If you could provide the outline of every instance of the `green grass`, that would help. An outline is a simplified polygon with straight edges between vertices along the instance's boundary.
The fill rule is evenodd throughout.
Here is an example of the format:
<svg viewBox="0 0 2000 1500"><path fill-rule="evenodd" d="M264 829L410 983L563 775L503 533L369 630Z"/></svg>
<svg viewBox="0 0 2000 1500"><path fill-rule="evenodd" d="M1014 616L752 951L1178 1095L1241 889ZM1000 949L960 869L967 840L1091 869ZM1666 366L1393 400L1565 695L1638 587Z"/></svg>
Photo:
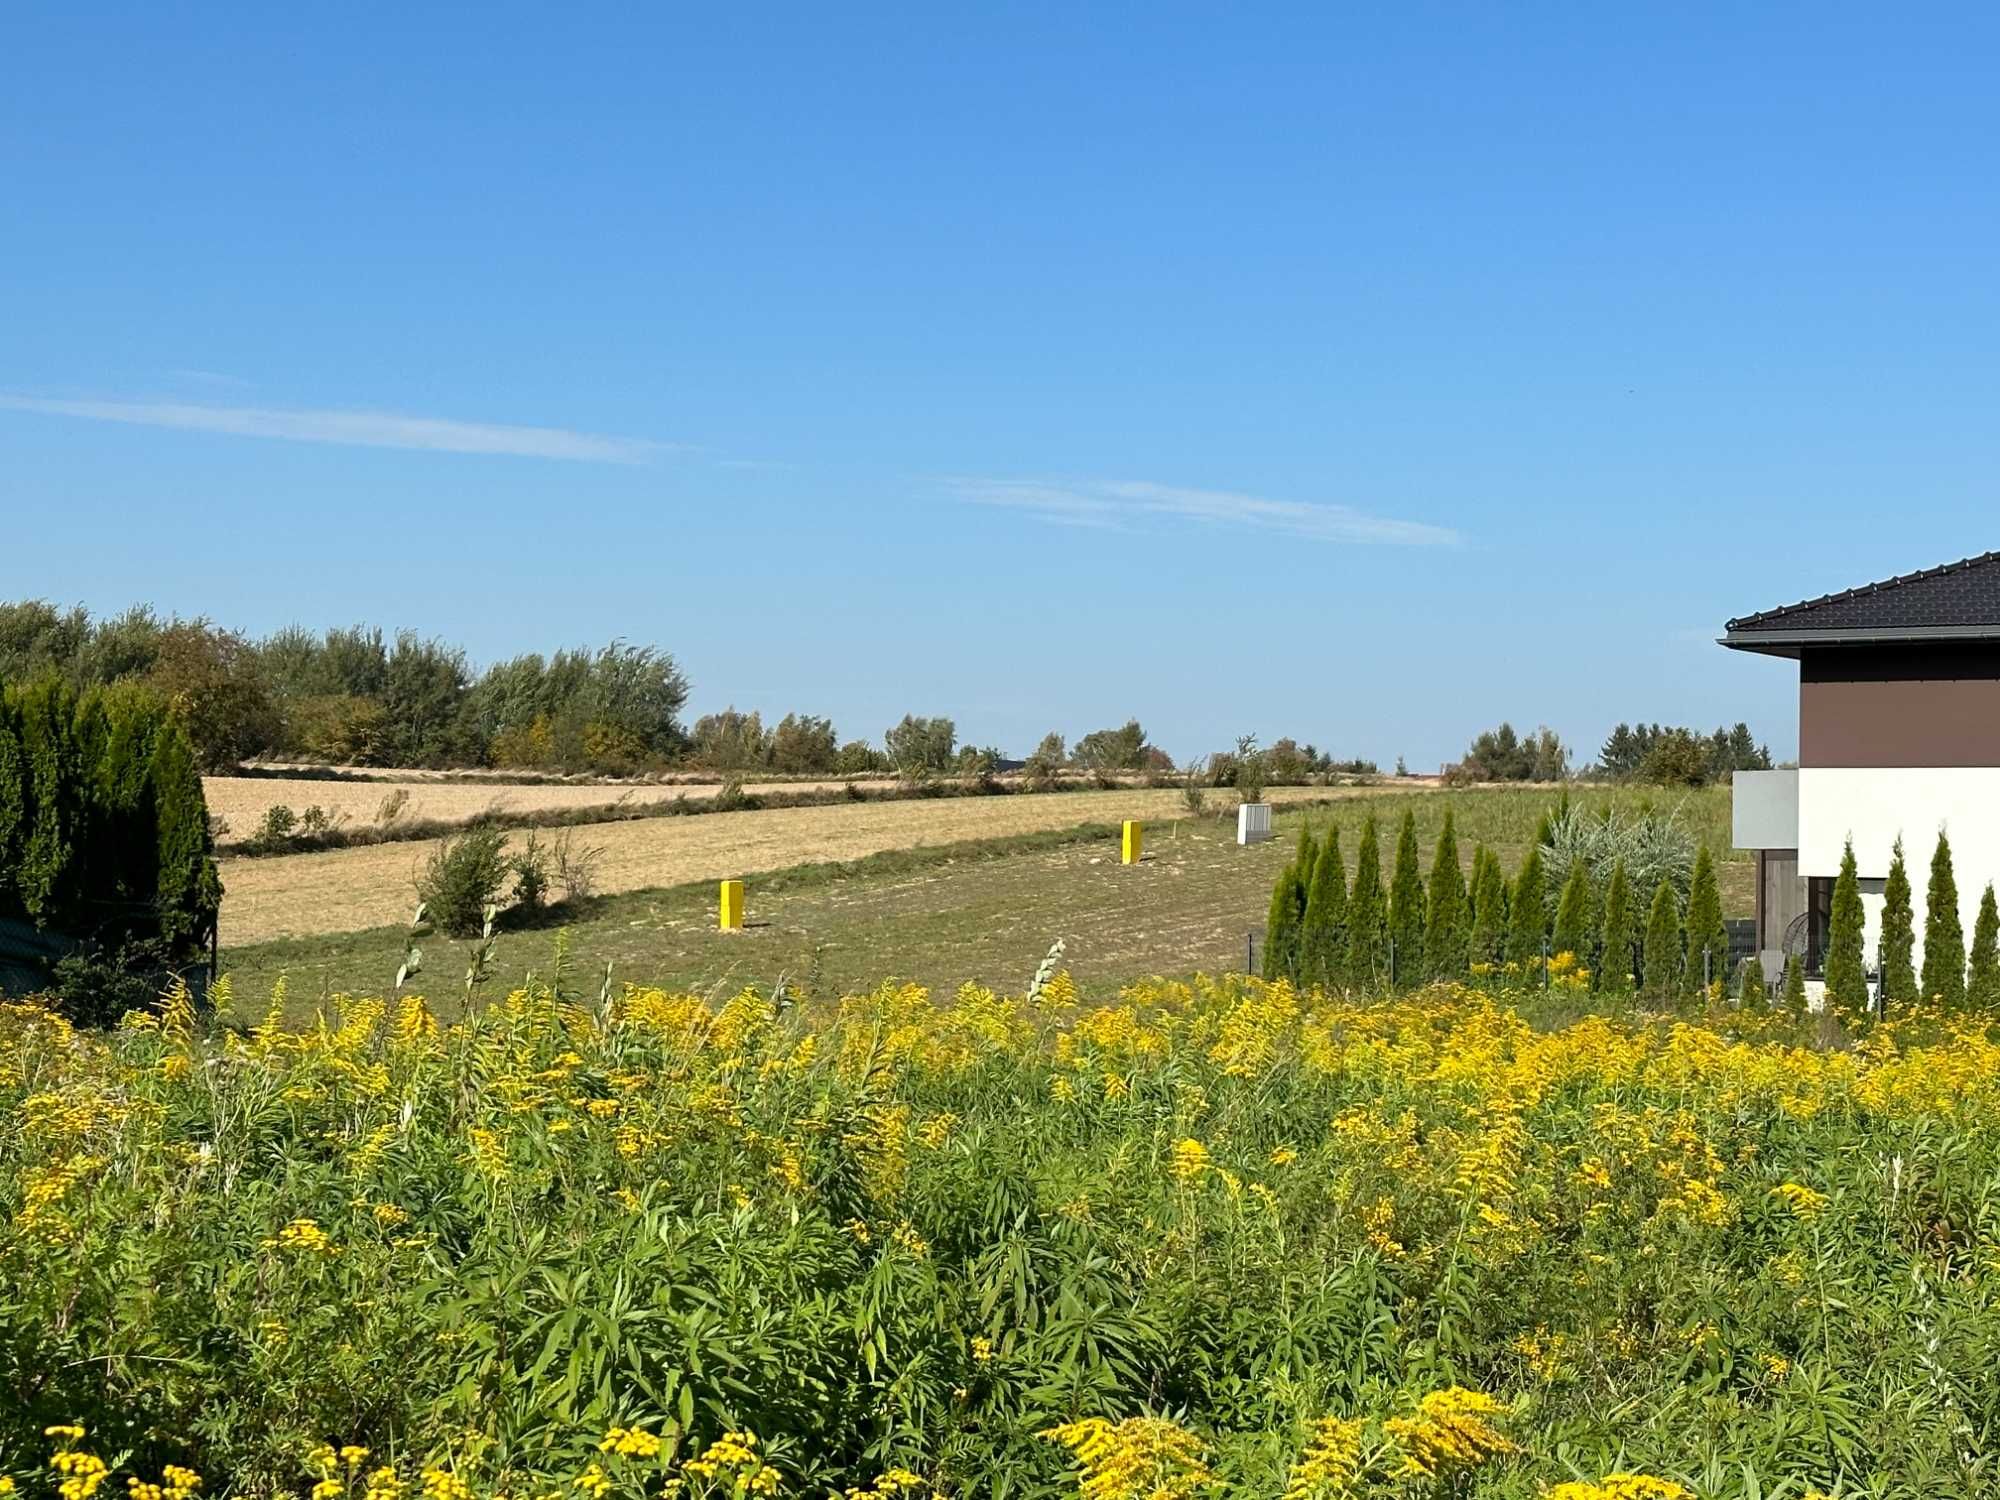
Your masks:
<svg viewBox="0 0 2000 1500"><path fill-rule="evenodd" d="M1453 812L1463 860L1484 841L1513 869L1553 797L1546 787L1335 796L1319 806L1279 812L1273 841L1246 849L1235 846L1233 820L1209 817L1148 825L1145 862L1130 869L1118 863L1117 829L1107 824L875 856L847 864L805 866L751 882L748 931L727 935L716 931L716 889L708 883L600 898L529 929L501 933L485 994L505 993L532 972L548 974L559 928L568 928L571 971L596 980L609 960L614 979L706 993L786 981L823 993L868 987L890 975L945 989L970 980L1018 993L1058 936L1066 945L1065 963L1085 991L1107 991L1146 975L1242 967L1247 933L1261 932L1271 883L1292 852L1301 819L1319 831L1338 823L1351 869L1361 821L1372 811L1383 821L1385 860L1403 810L1413 811L1425 865L1447 808ZM393 982L407 937L399 927L225 949L223 959L244 1013L258 1014L278 974L287 973L294 1014L307 1014L331 993L379 993ZM1728 790L1662 794L1658 789L1584 788L1570 792L1577 805L1677 808L1690 830L1720 852L1728 848ZM433 936L419 938L425 968L409 988L438 999L462 995L469 945ZM1751 863L1733 854L1722 865L1725 913L1746 916L1752 901Z"/></svg>

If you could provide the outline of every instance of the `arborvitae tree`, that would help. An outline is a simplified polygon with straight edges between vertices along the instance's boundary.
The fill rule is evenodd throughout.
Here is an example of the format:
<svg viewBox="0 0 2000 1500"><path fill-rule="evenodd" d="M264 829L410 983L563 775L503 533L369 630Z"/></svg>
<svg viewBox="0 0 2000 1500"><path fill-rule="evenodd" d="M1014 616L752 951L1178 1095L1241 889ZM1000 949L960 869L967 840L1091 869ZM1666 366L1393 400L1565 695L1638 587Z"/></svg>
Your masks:
<svg viewBox="0 0 2000 1500"><path fill-rule="evenodd" d="M1505 958L1525 968L1539 961L1548 929L1546 888L1541 842L1531 845L1517 875L1510 901Z"/></svg>
<svg viewBox="0 0 2000 1500"><path fill-rule="evenodd" d="M1303 881L1309 885L1318 855L1318 846L1313 836L1309 822L1301 824L1293 864Z"/></svg>
<svg viewBox="0 0 2000 1500"><path fill-rule="evenodd" d="M1289 862L1280 872L1274 883L1268 909L1262 968L1263 979L1273 982L1293 976L1297 950L1297 909L1293 893L1298 882L1296 865Z"/></svg>
<svg viewBox="0 0 2000 1500"><path fill-rule="evenodd" d="M1615 861L1607 887L1602 919L1598 958L1597 987L1607 993L1625 993L1632 983L1635 931L1629 881L1622 857Z"/></svg>
<svg viewBox="0 0 2000 1500"><path fill-rule="evenodd" d="M1754 953L1743 968L1738 998L1740 1004L1744 1009L1762 1008L1768 1004L1768 989L1761 961Z"/></svg>
<svg viewBox="0 0 2000 1500"><path fill-rule="evenodd" d="M1708 983L1725 982L1729 943L1721 911L1720 896L1713 861L1706 845L1698 849L1691 881L1686 927L1685 983L1690 990L1702 987L1705 975ZM1711 997L1703 995L1704 1004Z"/></svg>
<svg viewBox="0 0 2000 1500"><path fill-rule="evenodd" d="M1428 973L1432 979L1463 979L1468 966L1467 943L1469 928L1465 877L1459 863L1452 810L1447 807L1444 823L1434 854L1427 897L1424 949Z"/></svg>
<svg viewBox="0 0 2000 1500"><path fill-rule="evenodd" d="M151 768L152 798L157 831L157 891L159 930L170 959L183 958L190 947L208 939L214 931L222 893L199 769L191 743L177 727L164 726L154 741Z"/></svg>
<svg viewBox="0 0 2000 1500"><path fill-rule="evenodd" d="M1641 994L1655 1004L1672 1003L1679 995L1683 956L1681 928L1676 897L1670 880L1663 877L1656 888L1645 933L1642 963Z"/></svg>
<svg viewBox="0 0 2000 1500"><path fill-rule="evenodd" d="M1365 820L1357 854L1358 867L1348 900L1348 983L1362 989L1379 983L1387 973L1388 919L1382 882L1377 823L1372 812Z"/></svg>
<svg viewBox="0 0 2000 1500"><path fill-rule="evenodd" d="M29 818L19 842L20 856L15 876L17 894L24 911L38 925L64 932L79 914L81 871L77 848L84 831L83 787L74 746L75 700L69 688L52 678L27 687L15 701L28 789Z"/></svg>
<svg viewBox="0 0 2000 1500"><path fill-rule="evenodd" d="M1551 947L1553 953L1570 953L1583 968L1594 967L1595 940L1590 883L1582 860L1575 860L1562 889L1556 909Z"/></svg>
<svg viewBox="0 0 2000 1500"><path fill-rule="evenodd" d="M1346 909L1347 903L1346 880L1338 827L1331 828L1316 858L1299 939L1301 984L1333 987L1341 983L1345 972Z"/></svg>
<svg viewBox="0 0 2000 1500"><path fill-rule="evenodd" d="M1914 959L1914 926L1911 885L1908 876L1901 835L1894 842L1892 860L1884 888L1884 901L1878 945L1881 1002L1885 1014L1891 1001L1907 1004L1919 998Z"/></svg>
<svg viewBox="0 0 2000 1500"><path fill-rule="evenodd" d="M1948 1008L1962 1008L1966 1001L1966 952L1951 852L1947 836L1941 829L1931 867L1927 901L1922 979L1923 994Z"/></svg>
<svg viewBox="0 0 2000 1500"><path fill-rule="evenodd" d="M1425 941L1426 905L1418 854L1413 811L1406 809L1400 826L1390 891L1389 927L1393 976L1402 985L1421 984L1426 974Z"/></svg>
<svg viewBox="0 0 2000 1500"><path fill-rule="evenodd" d="M1969 1007L1988 1014L2000 1008L2000 907L1996 907L1995 887L1989 882L1983 892L1975 922L1969 968L1967 1002Z"/></svg>
<svg viewBox="0 0 2000 1500"><path fill-rule="evenodd" d="M1866 1010L1868 998L1863 955L1865 917L1860 895L1855 855L1851 839L1847 841L1832 896L1825 974L1826 991L1829 1002L1842 1010L1857 1013Z"/></svg>
<svg viewBox="0 0 2000 1500"><path fill-rule="evenodd" d="M26 826L30 817L27 795L27 778L18 722L11 695L0 684L0 915L17 909L18 896L14 889L14 873L21 859Z"/></svg>
<svg viewBox="0 0 2000 1500"><path fill-rule="evenodd" d="M1507 919L1505 882L1496 856L1482 844L1476 847L1471 894L1473 913L1469 936L1470 962L1490 964L1498 962L1503 953Z"/></svg>
<svg viewBox="0 0 2000 1500"><path fill-rule="evenodd" d="M1795 1017L1803 1017L1807 1012L1807 998L1804 973L1805 964L1803 955L1791 955L1786 964L1783 997L1783 1007Z"/></svg>

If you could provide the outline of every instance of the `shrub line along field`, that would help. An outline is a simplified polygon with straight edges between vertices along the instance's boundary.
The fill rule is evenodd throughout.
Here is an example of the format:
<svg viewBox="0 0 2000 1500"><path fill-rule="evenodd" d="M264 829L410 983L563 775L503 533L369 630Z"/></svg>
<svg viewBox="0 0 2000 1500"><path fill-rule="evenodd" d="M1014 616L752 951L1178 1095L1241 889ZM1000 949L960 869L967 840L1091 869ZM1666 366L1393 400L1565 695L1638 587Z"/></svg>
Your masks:
<svg viewBox="0 0 2000 1500"><path fill-rule="evenodd" d="M969 978L998 988L1019 988L1059 937L1068 945L1064 963L1084 992L1108 999L1121 984L1152 974L1242 968L1246 933L1263 931L1272 880L1292 855L1299 825L1339 829L1351 872L1365 813L1379 806L1387 847L1402 809L1412 810L1426 869L1447 809L1453 814L1463 863L1485 842L1513 871L1554 797L1546 787L1409 793L1384 806L1373 792L1355 791L1281 808L1272 842L1239 849L1231 820L1189 819L1152 825L1140 867L1120 867L1113 808L1101 822L941 845L934 824L921 835L928 847L890 846L850 862L776 868L750 881L750 928L730 935L716 931L716 889L709 879L632 890L549 912L535 930L503 930L494 951L489 991L500 993L551 967L557 927L567 928L571 972L588 972L593 988L607 961L619 978L707 993L778 982L836 993L895 975L944 991ZM257 1014L277 977L287 973L295 1019L328 994L369 992L388 984L402 958L410 901L407 864L396 893L405 902L372 928L229 946L222 955L244 1012ZM1643 789L1573 789L1578 807L1635 809L1649 801L1677 812L1689 832L1720 851L1726 847L1729 804L1724 788L1662 798ZM460 995L466 966L458 944L433 936L420 939L427 966L410 988L440 997ZM1736 917L1752 908L1752 865L1732 856L1719 865L1725 912ZM751 826L787 814L717 814L694 824ZM233 862L224 872L252 874L303 860ZM992 804L894 804L874 811L974 809ZM1083 795L1048 800L1075 807Z"/></svg>
<svg viewBox="0 0 2000 1500"><path fill-rule="evenodd" d="M604 895L761 873L805 863L851 860L879 852L1133 818L1161 821L1188 817L1179 791L1124 789L1118 791L912 800L716 813L693 819L657 819L581 825L576 836L603 851L596 884ZM225 861L221 941L228 947L279 937L330 933L406 922L415 904L413 879L427 852L423 845L393 843L315 853ZM1324 788L1281 788L1269 793L1276 804L1327 796Z"/></svg>

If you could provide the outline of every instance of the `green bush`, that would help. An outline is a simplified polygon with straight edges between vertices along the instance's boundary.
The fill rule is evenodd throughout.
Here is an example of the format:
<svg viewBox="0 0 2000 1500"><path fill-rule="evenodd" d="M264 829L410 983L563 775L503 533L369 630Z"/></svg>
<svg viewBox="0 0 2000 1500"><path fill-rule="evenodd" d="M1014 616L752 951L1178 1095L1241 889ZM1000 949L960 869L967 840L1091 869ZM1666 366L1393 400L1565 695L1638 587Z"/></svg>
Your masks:
<svg viewBox="0 0 2000 1500"><path fill-rule="evenodd" d="M431 926L451 937L472 937L480 935L488 908L496 903L509 873L505 834L496 827L478 823L437 843L418 882L418 893Z"/></svg>
<svg viewBox="0 0 2000 1500"><path fill-rule="evenodd" d="M79 1020L119 1014L132 992L112 982L114 971L147 975L148 985L205 964L221 898L207 810L192 747L158 695L132 682L77 693L52 675L28 686L0 691L0 917L34 927L49 954L70 954L69 983ZM117 989L121 998L100 1003L87 997Z"/></svg>

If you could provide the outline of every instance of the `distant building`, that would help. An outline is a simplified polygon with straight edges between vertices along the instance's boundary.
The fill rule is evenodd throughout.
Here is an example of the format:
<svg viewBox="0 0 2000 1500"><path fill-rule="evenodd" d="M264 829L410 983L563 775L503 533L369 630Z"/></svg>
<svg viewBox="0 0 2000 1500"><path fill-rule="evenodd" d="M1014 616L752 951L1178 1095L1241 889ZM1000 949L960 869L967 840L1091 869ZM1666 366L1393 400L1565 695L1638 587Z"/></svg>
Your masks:
<svg viewBox="0 0 2000 1500"><path fill-rule="evenodd" d="M1757 852L1756 943L1770 974L1780 953L1803 954L1809 974L1818 974L1826 948L1832 890L1847 839L1853 841L1868 922L1865 946L1872 969L1884 886L1896 837L1903 837L1921 946L1929 864L1940 827L1950 832L1964 932L1969 936L1983 887L2000 878L2000 551L1729 621L1720 643L1733 649L1786 658L1799 663L1799 756L1797 768L1735 774L1733 799L1734 844Z"/></svg>

